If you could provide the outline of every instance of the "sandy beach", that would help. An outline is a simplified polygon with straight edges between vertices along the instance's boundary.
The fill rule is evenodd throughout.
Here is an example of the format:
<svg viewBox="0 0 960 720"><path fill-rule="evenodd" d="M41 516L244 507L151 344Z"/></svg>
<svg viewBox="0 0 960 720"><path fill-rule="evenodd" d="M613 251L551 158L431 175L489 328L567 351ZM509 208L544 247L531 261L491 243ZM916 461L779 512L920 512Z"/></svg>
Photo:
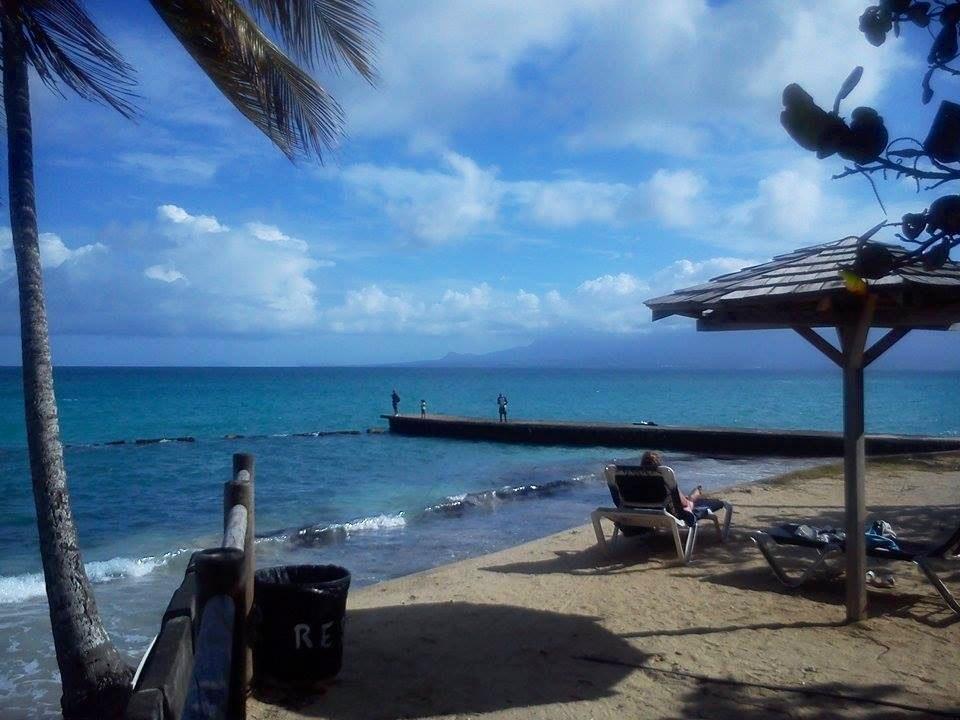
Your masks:
<svg viewBox="0 0 960 720"><path fill-rule="evenodd" d="M673 542L665 536L650 540L620 540L609 555L602 554L588 525L520 546L354 591L349 595L344 670L324 691L308 694L262 692L250 700L247 713L252 720L286 720L296 718L674 718L895 718L960 717L960 622L911 563L890 564L897 586L888 590L870 589L870 619L845 625L842 579L818 580L797 591L781 587L746 532L789 521L843 524L841 468L837 465L787 475L759 484L729 488L715 494L731 501L736 509L730 541L722 545L705 525L690 566L669 566ZM960 454L867 461L868 517L888 520L904 538L943 540L960 522ZM940 574L955 593L960 589L960 562L952 562Z"/></svg>

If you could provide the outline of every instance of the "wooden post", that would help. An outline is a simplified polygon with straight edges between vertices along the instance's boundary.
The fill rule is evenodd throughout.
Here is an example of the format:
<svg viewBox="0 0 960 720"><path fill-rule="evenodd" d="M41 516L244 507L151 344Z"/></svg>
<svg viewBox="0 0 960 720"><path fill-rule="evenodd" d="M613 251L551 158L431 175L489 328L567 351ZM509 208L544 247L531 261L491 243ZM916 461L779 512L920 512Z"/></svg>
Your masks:
<svg viewBox="0 0 960 720"><path fill-rule="evenodd" d="M857 621L865 618L867 603L865 581L866 563L864 525L866 517L865 500L864 394L864 381L863 368L859 364L844 366L843 373L844 424L844 479L846 550L846 604L848 621Z"/></svg>
<svg viewBox="0 0 960 720"><path fill-rule="evenodd" d="M867 601L865 575L866 571L866 544L864 527L866 518L865 485L864 360L864 351L876 301L875 296L867 296L858 324L837 328L843 351L844 459L846 609L848 622L860 621L866 617Z"/></svg>
<svg viewBox="0 0 960 720"><path fill-rule="evenodd" d="M232 686L235 692L232 701L232 717L243 719L245 715L245 699L249 693L252 676L252 649L248 640L248 629L253 604L255 561L255 548L254 455L236 452L233 456L233 478L224 484L224 532L228 528L230 510L237 504L244 506L247 511L244 547L244 583L241 608L239 598L235 624L233 676Z"/></svg>
<svg viewBox="0 0 960 720"><path fill-rule="evenodd" d="M241 549L235 547L201 550L196 556L198 590L202 603L201 618L189 687L183 706L182 720L221 720L246 716L244 704L236 705L235 677L236 659L236 628L241 624L236 612L240 607L241 589L245 581L245 558Z"/></svg>

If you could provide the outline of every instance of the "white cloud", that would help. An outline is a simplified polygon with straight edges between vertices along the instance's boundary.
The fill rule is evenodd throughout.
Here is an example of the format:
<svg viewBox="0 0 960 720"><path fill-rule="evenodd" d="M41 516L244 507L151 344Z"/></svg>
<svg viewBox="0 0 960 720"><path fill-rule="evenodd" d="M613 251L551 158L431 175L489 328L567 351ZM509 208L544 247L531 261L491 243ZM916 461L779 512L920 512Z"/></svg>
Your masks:
<svg viewBox="0 0 960 720"><path fill-rule="evenodd" d="M500 200L500 192L495 169L483 169L470 159L456 153L447 151L442 154L442 168L438 170L420 171L391 167L381 167L369 164L350 166L339 176L361 196L376 205L384 205L386 212L407 237L426 244L438 244L479 231L496 218Z"/></svg>
<svg viewBox="0 0 960 720"><path fill-rule="evenodd" d="M530 181L513 183L508 186L516 201L527 206L528 212L536 222L547 226L568 227L587 222L610 224L618 220L623 204L635 190L628 185L576 180Z"/></svg>
<svg viewBox="0 0 960 720"><path fill-rule="evenodd" d="M375 91L345 78L337 83L354 136L397 135L410 139L448 137L473 123L502 129L558 127L570 148L634 147L653 152L690 156L714 150L718 143L741 142L742 131L784 138L776 120L783 86L798 81L827 104L846 75L856 64L869 69L850 102L866 104L878 97L892 69L904 65L904 43L887 42L881 49L868 45L856 24L864 6L862 0L747 0L735 3L711 3L706 0L676 0L638 5L634 0L558 0L518 3L507 0L491 0L482 4L445 2L387 4L377 9L386 32L380 48L381 83Z"/></svg>
<svg viewBox="0 0 960 720"><path fill-rule="evenodd" d="M41 266L45 269L59 268L65 264L71 265L85 258L107 251L107 247L99 242L80 246L72 249L65 245L59 235L53 233L41 232L38 237L41 260ZM14 271L15 265L12 243L12 233L10 227L0 227L0 274L6 275Z"/></svg>
<svg viewBox="0 0 960 720"><path fill-rule="evenodd" d="M696 209L695 204L705 187L705 182L702 177L691 171L684 170L672 172L661 169L656 171L647 185L646 194L655 216L668 227L688 227L702 223L703 219Z"/></svg>
<svg viewBox="0 0 960 720"><path fill-rule="evenodd" d="M157 222L137 227L138 242L124 247L124 252L104 253L105 247L98 243L70 249L55 234L41 234L41 251L47 273L47 291L51 320L59 331L100 334L148 333L157 335L182 334L217 336L236 334L278 334L315 326L317 315L317 289L310 274L318 268L333 266L332 261L315 261L307 243L289 236L271 224L254 222L231 229L211 215L195 214L173 204L157 207ZM102 252L103 257L93 273L86 259ZM7 267L8 248L0 251L0 270Z"/></svg>
<svg viewBox="0 0 960 720"><path fill-rule="evenodd" d="M230 228L220 224L215 217L204 215L192 215L182 208L171 204L158 206L158 217L162 220L198 233L226 233Z"/></svg>
<svg viewBox="0 0 960 720"><path fill-rule="evenodd" d="M148 278L167 283L171 283L180 280L188 280L182 273L169 266L158 265L154 265L144 269L144 276Z"/></svg>
<svg viewBox="0 0 960 720"><path fill-rule="evenodd" d="M161 221L159 230L172 243L158 254L161 261L152 266L152 279L165 279L174 294L165 298L170 313L182 319L192 314L200 315L204 322L223 332L275 331L308 326L315 322L316 288L308 274L319 265L310 255L307 243L290 237L274 226L254 221L232 231L212 216L191 214L178 206L164 205L157 209ZM181 274L172 268L184 268L189 274L189 291L184 294L168 278ZM184 228L191 230L186 234L179 231Z"/></svg>
<svg viewBox="0 0 960 720"><path fill-rule="evenodd" d="M607 274L594 279L585 281L578 286L578 292L596 296L610 296L621 297L635 294L639 291L644 291L648 289L647 285L634 276L628 273L620 273L616 275Z"/></svg>
<svg viewBox="0 0 960 720"><path fill-rule="evenodd" d="M260 240L287 246L299 250L304 251L309 247L305 241L287 235L275 226L257 222L246 223L246 227L253 236Z"/></svg>
<svg viewBox="0 0 960 720"><path fill-rule="evenodd" d="M106 247L99 242L81 246L71 249L66 246L58 235L51 233L39 233L39 242L42 267L47 268L57 268L66 263L76 261L92 254L106 251Z"/></svg>
<svg viewBox="0 0 960 720"><path fill-rule="evenodd" d="M440 168L422 170L365 164L347 167L339 177L357 193L357 197L368 204L384 208L401 233L430 244L438 244L478 234L504 220L507 209L518 211L521 217L548 228L565 228L585 224L621 225L649 219L657 220L667 227L688 227L700 221L698 205L707 182L694 171L658 169L647 180L636 185L576 179L542 180L500 180L496 168L482 168L472 159L450 151L440 154Z"/></svg>
<svg viewBox="0 0 960 720"><path fill-rule="evenodd" d="M729 220L741 230L756 236L770 236L796 238L816 227L818 220L822 218L826 202L821 184L824 180L824 170L812 160L798 167L780 170L761 179L757 187L757 194L749 200L731 207L728 211Z"/></svg>
<svg viewBox="0 0 960 720"><path fill-rule="evenodd" d="M753 261L728 257L718 257L699 261L680 260L643 278L629 273L608 274L584 280L566 293L554 288L540 294L521 289L515 291L494 288L485 283L460 289L449 288L430 299L435 290L416 288L385 290L376 284L346 292L343 302L323 312L323 324L332 331L342 333L402 333L410 335L515 335L550 329L602 331L622 333L634 332L649 325L651 316L643 301L686 285L701 283L713 276L739 270Z"/></svg>

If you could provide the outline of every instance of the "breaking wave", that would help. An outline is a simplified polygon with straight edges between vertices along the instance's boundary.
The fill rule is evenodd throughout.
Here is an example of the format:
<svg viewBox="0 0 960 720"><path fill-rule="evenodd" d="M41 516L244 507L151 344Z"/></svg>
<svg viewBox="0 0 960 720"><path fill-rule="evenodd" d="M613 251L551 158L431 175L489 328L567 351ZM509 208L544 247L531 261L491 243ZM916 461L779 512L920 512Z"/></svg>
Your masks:
<svg viewBox="0 0 960 720"><path fill-rule="evenodd" d="M351 536L361 533L365 533L398 530L406 527L407 522L403 512L394 514L366 517L344 523L336 523L324 525L311 525L292 530L283 530L258 538L257 542L273 542L284 541L305 547L326 545L344 542Z"/></svg>
<svg viewBox="0 0 960 720"><path fill-rule="evenodd" d="M98 584L109 582L123 578L144 577L188 550L183 548L157 556L152 556L136 559L117 557L108 560L85 563L86 572L91 583ZM0 604L9 604L21 602L32 598L44 596L46 592L43 573L27 573L13 576L0 576Z"/></svg>
<svg viewBox="0 0 960 720"><path fill-rule="evenodd" d="M287 529L266 534L258 538L257 542L285 542L304 547L321 546L346 542L354 535L402 530L411 522L427 521L436 518L455 518L472 511L488 511L505 502L543 498L596 479L593 473L564 479L513 486L504 486L498 489L448 496L436 503L409 515L403 512L365 517L344 523L316 524L294 529Z"/></svg>

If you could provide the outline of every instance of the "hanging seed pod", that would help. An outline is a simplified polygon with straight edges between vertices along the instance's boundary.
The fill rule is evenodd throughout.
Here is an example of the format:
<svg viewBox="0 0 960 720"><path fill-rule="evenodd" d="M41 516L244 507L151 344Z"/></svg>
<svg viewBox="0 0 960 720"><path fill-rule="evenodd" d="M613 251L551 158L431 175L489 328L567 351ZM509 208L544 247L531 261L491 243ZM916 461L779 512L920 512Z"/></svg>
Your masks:
<svg viewBox="0 0 960 720"><path fill-rule="evenodd" d="M927 59L929 64L933 65L947 63L956 57L958 53L958 48L957 27L956 22L944 22L940 31L934 41Z"/></svg>
<svg viewBox="0 0 960 720"><path fill-rule="evenodd" d="M848 134L844 136L838 149L841 156L856 163L863 164L876 160L887 146L889 136L882 119L874 109L867 107L857 107L851 115L852 120Z"/></svg>
<svg viewBox="0 0 960 720"><path fill-rule="evenodd" d="M870 43L875 46L881 46L885 40L886 34L892 29L892 19L890 13L878 6L871 6L866 8L859 20L859 29L863 32Z"/></svg>
<svg viewBox="0 0 960 720"><path fill-rule="evenodd" d="M949 101L942 101L926 138L923 143L924 150L932 157L940 162L947 163L960 161L960 105Z"/></svg>
<svg viewBox="0 0 960 720"><path fill-rule="evenodd" d="M955 26L960 22L960 6L953 4L944 7L941 13L940 18L941 23L945 25L949 24Z"/></svg>
<svg viewBox="0 0 960 720"><path fill-rule="evenodd" d="M947 195L939 198L932 203L927 213L927 228L929 232L942 231L952 235L960 233L960 195Z"/></svg>
<svg viewBox="0 0 960 720"><path fill-rule="evenodd" d="M911 240L916 239L923 231L927 223L926 214L918 213L908 213L903 216L901 225L904 236Z"/></svg>
<svg viewBox="0 0 960 720"><path fill-rule="evenodd" d="M785 108L781 114L781 123L791 137L802 147L808 150L815 151L819 149L821 136L829 124L829 116L824 110L815 104L811 96L796 83L787 86L783 92L783 101Z"/></svg>
<svg viewBox="0 0 960 720"><path fill-rule="evenodd" d="M924 268L928 270L936 270L942 268L949 258L950 246L948 240L943 240L930 247L922 256L922 263Z"/></svg>

